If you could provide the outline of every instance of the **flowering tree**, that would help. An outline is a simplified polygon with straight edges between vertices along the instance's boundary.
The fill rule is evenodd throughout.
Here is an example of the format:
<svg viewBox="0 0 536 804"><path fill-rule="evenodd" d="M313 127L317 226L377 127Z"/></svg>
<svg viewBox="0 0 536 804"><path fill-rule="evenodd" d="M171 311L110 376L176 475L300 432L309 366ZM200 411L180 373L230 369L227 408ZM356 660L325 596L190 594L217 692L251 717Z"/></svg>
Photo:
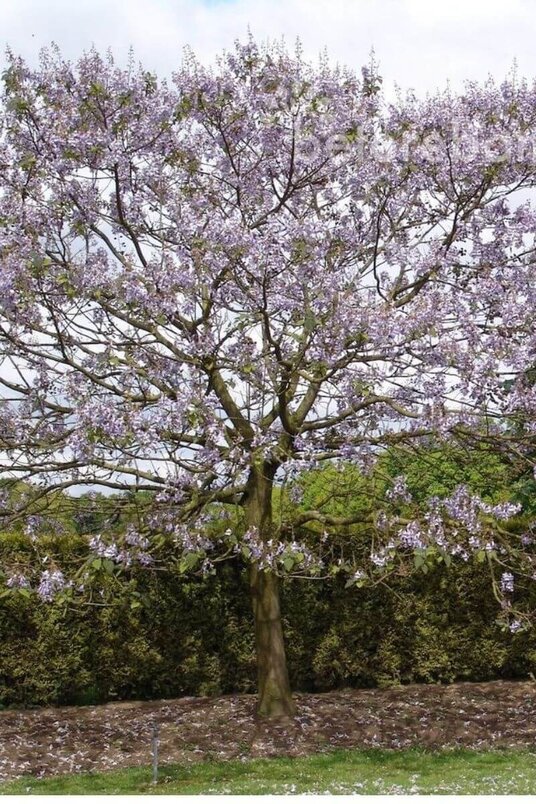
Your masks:
<svg viewBox="0 0 536 804"><path fill-rule="evenodd" d="M2 363L1 470L4 477L28 480L33 511L56 491L82 485L149 492L144 536L130 524L120 544L95 535L91 547L97 556L114 562L151 561L150 538L171 537L186 567L200 564L208 571L218 556L239 553L249 561L259 670L259 713L276 716L292 712L279 608L278 575L285 571L320 572L322 547L335 529L359 521L359 514L333 515L319 507L276 519L272 509L275 488L309 466L343 459L368 470L385 447L423 444L428 438L491 442L522 459L530 450L535 393L526 372L534 364L536 284L533 279L535 215L525 192L535 181L536 90L513 78L502 85L468 86L463 95L441 94L421 102L411 94L390 105L383 101L375 69L365 69L361 78L322 62L315 68L280 46L261 49L248 40L207 70L190 55L169 84L130 64L125 70L92 51L71 66L54 49L44 53L35 71L13 56L6 71L0 154L0 344ZM511 504L491 505L462 488L408 517L386 516L380 500L367 526L371 538L368 563L349 568L349 581L358 583L408 553L435 550L441 556L497 551L492 536L516 510ZM53 566L38 579L41 596L49 599L68 582ZM217 511L229 526L207 534L207 512ZM394 483L387 504L408 499L403 477ZM7 582L13 587L32 586L27 576L13 572ZM312 533L308 545L295 540L297 531ZM503 575L503 592L509 595L512 581Z"/></svg>

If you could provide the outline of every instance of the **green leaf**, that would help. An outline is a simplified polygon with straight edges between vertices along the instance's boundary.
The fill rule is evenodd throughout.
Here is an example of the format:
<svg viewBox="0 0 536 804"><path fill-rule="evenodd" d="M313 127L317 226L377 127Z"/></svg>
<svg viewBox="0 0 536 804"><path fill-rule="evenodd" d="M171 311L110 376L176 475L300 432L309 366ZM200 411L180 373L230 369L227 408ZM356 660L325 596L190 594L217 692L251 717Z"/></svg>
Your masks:
<svg viewBox="0 0 536 804"><path fill-rule="evenodd" d="M307 332L312 332L316 326L317 320L316 316L312 312L308 310L305 315L304 322L304 326Z"/></svg>
<svg viewBox="0 0 536 804"><path fill-rule="evenodd" d="M182 574L191 570L199 563L200 559L200 555L196 553L188 553L184 555L179 565L179 570Z"/></svg>
<svg viewBox="0 0 536 804"><path fill-rule="evenodd" d="M36 163L36 159L35 155L31 153L28 153L23 156L19 162L20 167L24 170L29 171Z"/></svg>

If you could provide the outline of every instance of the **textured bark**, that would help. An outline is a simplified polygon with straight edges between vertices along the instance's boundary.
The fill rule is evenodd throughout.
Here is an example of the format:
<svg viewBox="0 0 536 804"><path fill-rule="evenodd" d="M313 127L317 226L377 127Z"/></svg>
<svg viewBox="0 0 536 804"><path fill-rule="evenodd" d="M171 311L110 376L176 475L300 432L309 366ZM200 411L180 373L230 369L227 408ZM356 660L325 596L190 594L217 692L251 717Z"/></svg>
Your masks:
<svg viewBox="0 0 536 804"><path fill-rule="evenodd" d="M291 717L295 710L290 688L287 666L281 618L278 578L274 573L260 569L255 563L250 570L250 584L255 625L258 677L258 715L268 718ZM273 470L266 463L253 468L248 483L247 504L248 526L257 528L263 540L273 537L272 507Z"/></svg>

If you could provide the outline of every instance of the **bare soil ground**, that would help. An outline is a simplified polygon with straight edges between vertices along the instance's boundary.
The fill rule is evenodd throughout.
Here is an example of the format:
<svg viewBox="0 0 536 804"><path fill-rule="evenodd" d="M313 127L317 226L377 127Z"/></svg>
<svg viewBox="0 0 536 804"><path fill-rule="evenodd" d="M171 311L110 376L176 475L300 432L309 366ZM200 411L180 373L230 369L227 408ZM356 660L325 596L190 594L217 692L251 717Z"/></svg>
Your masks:
<svg viewBox="0 0 536 804"><path fill-rule="evenodd" d="M100 706L50 708L0 712L0 782L27 774L38 777L70 772L100 771L151 763L151 736L154 722L159 724L160 763L184 763L201 760L308 754L337 747L356 748L462 747L479 749L515 747L532 748L536 747L536 682L500 682L460 683L447 686L417 685L378 690L344 690L320 694L296 694L297 715L291 722L272 724L256 721L254 695L234 695L215 698L187 698L146 702L113 703Z"/></svg>

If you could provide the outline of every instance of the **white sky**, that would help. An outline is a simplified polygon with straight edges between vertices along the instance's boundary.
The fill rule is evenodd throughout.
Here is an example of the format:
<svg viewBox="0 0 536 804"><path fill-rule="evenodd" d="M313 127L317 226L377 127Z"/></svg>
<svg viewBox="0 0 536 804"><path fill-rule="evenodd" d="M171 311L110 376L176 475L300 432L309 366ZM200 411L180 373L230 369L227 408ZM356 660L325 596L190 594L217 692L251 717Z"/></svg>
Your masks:
<svg viewBox="0 0 536 804"><path fill-rule="evenodd" d="M249 26L255 38L261 40L285 37L290 45L299 36L308 55L314 58L325 46L332 59L358 69L369 60L370 49L374 47L387 88L396 82L403 88L412 87L420 93L444 87L448 79L455 86L460 86L464 79L484 79L490 73L501 80L517 59L519 73L530 78L536 75L536 0L115 0L0 0L0 52L7 45L33 63L41 47L55 41L67 57L74 58L93 43L101 50L110 47L119 61L123 61L131 44L139 61L161 75L168 74L180 63L183 47L188 43L202 60L207 61L245 35Z"/></svg>

